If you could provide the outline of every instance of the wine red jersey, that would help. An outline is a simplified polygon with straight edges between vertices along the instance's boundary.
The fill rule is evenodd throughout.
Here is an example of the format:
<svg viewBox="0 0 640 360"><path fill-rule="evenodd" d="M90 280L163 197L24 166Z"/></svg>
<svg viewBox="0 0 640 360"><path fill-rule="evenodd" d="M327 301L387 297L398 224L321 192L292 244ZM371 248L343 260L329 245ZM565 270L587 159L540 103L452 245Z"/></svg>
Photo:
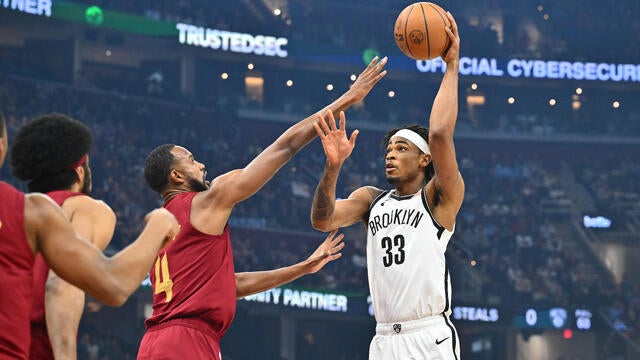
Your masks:
<svg viewBox="0 0 640 360"><path fill-rule="evenodd" d="M189 321L197 327L214 335L219 341L232 321L236 307L236 288L234 267L228 224L221 235L211 235L203 233L192 226L190 222L190 216L192 200L197 193L191 192L178 194L164 205L176 217L181 227L179 234L170 244L159 252L156 262L149 273L153 291L153 314L145 323L149 330L155 326L162 325L173 320Z"/></svg>
<svg viewBox="0 0 640 360"><path fill-rule="evenodd" d="M45 288L49 272L49 268L41 254L37 254L33 268L33 301L30 319L31 319L31 343L30 358L34 360L54 360L53 353L47 331L45 317ZM86 194L65 190L57 190L46 194L60 206L69 198L75 196L83 196Z"/></svg>
<svg viewBox="0 0 640 360"><path fill-rule="evenodd" d="M34 255L30 247L26 236L24 223L25 195L5 182L0 182L0 292L3 296L0 296L0 359L28 359L30 339L29 321L32 299L32 268L34 261Z"/></svg>

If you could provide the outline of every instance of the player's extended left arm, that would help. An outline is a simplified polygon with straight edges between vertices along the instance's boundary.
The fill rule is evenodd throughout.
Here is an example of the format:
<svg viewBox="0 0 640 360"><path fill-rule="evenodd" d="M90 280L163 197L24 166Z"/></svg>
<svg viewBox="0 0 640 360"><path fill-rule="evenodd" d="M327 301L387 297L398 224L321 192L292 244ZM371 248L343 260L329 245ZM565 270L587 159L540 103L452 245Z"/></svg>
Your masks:
<svg viewBox="0 0 640 360"><path fill-rule="evenodd" d="M308 274L314 273L321 269L326 264L341 257L340 251L344 246L342 240L344 236L343 234L336 236L337 230L334 230L314 252L310 257L299 263L287 267L266 271L235 273L237 293L235 297L240 298L265 291L290 282Z"/></svg>

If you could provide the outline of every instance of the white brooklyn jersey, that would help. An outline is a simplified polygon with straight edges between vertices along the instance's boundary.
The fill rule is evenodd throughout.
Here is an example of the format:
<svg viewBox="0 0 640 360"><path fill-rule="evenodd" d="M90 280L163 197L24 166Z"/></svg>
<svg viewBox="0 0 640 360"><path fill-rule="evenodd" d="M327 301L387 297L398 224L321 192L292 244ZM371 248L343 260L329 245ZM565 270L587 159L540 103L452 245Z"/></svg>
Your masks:
<svg viewBox="0 0 640 360"><path fill-rule="evenodd" d="M414 195L396 196L395 190L382 192L372 203L367 224L367 256L368 278L376 321L380 323L393 323L424 318L431 316L450 313L451 289L449 275L445 260L445 252L452 233L436 222L429 209L424 188Z"/></svg>

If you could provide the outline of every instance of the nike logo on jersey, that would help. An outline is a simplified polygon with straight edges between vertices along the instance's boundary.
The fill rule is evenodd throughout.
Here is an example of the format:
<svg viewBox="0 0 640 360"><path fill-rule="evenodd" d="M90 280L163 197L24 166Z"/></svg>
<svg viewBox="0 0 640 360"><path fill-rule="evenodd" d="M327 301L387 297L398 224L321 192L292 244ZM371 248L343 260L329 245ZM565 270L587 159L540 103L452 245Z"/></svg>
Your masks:
<svg viewBox="0 0 640 360"><path fill-rule="evenodd" d="M435 345L439 345L448 339L450 338L448 337L445 338L441 340L436 339L435 343L437 344Z"/></svg>

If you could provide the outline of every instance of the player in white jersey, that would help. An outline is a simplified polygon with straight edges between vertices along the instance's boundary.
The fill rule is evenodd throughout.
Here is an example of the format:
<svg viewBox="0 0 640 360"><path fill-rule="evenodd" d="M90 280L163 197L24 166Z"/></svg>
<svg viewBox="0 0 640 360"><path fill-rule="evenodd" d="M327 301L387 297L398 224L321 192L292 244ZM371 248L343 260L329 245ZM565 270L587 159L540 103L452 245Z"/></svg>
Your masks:
<svg viewBox="0 0 640 360"><path fill-rule="evenodd" d="M386 191L370 186L361 187L350 194L347 199L336 200L336 187L338 175L343 163L350 155L355 145L357 130L347 139L344 113L340 113L340 128L332 117L328 124L322 123L316 125L327 159L324 171L314 197L311 218L314 228L326 231L364 221L367 234L367 260L369 283L377 325L376 334L370 345L369 360L459 359L459 342L456 331L449 319L451 307L451 285L445 261L445 251L455 227L455 219L464 198L464 183L456 160L453 136L458 110L459 39L457 26L452 16L447 14L452 25L447 31L452 45L442 56L447 66L429 118L429 129L416 125L392 130L386 134L383 144L385 148L386 179L395 189Z"/></svg>

